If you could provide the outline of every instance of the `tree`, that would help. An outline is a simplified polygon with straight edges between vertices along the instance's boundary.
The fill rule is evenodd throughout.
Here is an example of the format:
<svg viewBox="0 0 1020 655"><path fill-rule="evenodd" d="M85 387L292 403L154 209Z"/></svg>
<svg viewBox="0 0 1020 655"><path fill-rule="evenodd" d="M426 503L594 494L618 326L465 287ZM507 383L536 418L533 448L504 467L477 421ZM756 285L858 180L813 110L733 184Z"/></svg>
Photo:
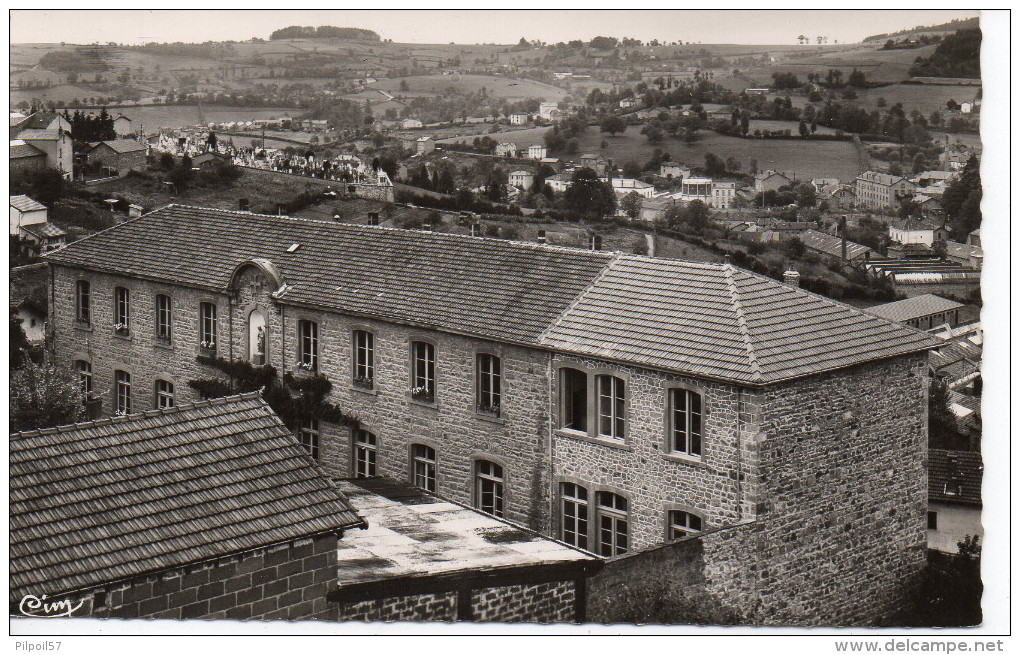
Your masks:
<svg viewBox="0 0 1020 655"><path fill-rule="evenodd" d="M69 369L57 368L51 365L40 365L28 360L21 368L11 372L10 381L10 429L17 431L46 428L78 422L84 417L85 410L79 382Z"/></svg>
<svg viewBox="0 0 1020 655"><path fill-rule="evenodd" d="M642 199L640 195L633 191L622 198L620 202L621 209L633 220L635 220L639 217L642 206Z"/></svg>
<svg viewBox="0 0 1020 655"><path fill-rule="evenodd" d="M622 117L616 116L608 116L603 118L600 124L600 131L609 133L612 136L624 132L627 128L627 123Z"/></svg>
<svg viewBox="0 0 1020 655"><path fill-rule="evenodd" d="M940 378L933 378L929 384L928 405L929 447L938 448L945 448L955 443L959 437L956 426L955 416L950 409L950 396L947 382Z"/></svg>
<svg viewBox="0 0 1020 655"><path fill-rule="evenodd" d="M587 217L600 217L612 214L616 207L616 199L615 194L609 184L601 181L593 170L589 168L582 168L574 172L570 183L564 193L564 200L568 209Z"/></svg>
<svg viewBox="0 0 1020 655"><path fill-rule="evenodd" d="M799 133L801 137L805 137L809 135L810 131L808 126L803 120L799 122L798 129Z"/></svg>
<svg viewBox="0 0 1020 655"><path fill-rule="evenodd" d="M817 200L815 186L809 183L802 183L796 185L793 189L797 205L802 208L815 207Z"/></svg>
<svg viewBox="0 0 1020 655"><path fill-rule="evenodd" d="M981 220L980 202L982 197L980 171L980 163L976 156L972 156L957 179L950 184L943 195L942 204L953 228L954 235L958 240L963 241L968 233L980 226Z"/></svg>
<svg viewBox="0 0 1020 655"><path fill-rule="evenodd" d="M650 143L658 143L662 141L664 137L664 131L656 124L652 123L645 126L640 132L645 135Z"/></svg>
<svg viewBox="0 0 1020 655"><path fill-rule="evenodd" d="M705 166L706 174L710 177L715 177L725 175L726 171L726 166L725 161L713 153L709 152L705 152Z"/></svg>

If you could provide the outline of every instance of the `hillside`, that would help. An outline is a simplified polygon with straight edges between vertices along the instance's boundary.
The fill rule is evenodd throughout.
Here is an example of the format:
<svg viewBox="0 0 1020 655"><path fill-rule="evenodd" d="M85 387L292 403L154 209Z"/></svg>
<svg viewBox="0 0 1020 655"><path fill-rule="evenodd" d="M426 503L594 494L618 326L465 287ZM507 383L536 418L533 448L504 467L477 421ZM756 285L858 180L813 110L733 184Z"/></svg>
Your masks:
<svg viewBox="0 0 1020 655"><path fill-rule="evenodd" d="M982 35L980 29L965 29L945 37L929 57L919 57L909 72L914 76L980 78L980 55Z"/></svg>
<svg viewBox="0 0 1020 655"><path fill-rule="evenodd" d="M979 17L974 17L967 19L958 19L945 23L928 26L920 26L892 33L885 33L869 36L863 39L862 43L867 43L873 41L883 41L891 38L907 36L917 36L923 34L931 34L951 32L959 30L979 28Z"/></svg>

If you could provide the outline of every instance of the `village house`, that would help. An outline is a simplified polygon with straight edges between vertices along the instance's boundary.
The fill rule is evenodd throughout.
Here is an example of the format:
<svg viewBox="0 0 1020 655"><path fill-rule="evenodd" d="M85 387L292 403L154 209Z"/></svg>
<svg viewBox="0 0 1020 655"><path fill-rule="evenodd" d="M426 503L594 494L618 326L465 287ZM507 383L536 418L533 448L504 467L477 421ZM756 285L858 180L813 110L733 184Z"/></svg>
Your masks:
<svg viewBox="0 0 1020 655"><path fill-rule="evenodd" d="M166 384L155 386L155 408L142 413L10 435L11 539L11 580L9 600L13 614L20 614L28 597L67 600L73 616L134 618L337 619L338 607L326 600L337 581L337 542L347 529L368 527L257 393L177 405Z"/></svg>
<svg viewBox="0 0 1020 655"><path fill-rule="evenodd" d="M132 139L117 139L91 144L86 153L87 160L90 166L120 176L126 175L130 170L143 170L146 166L146 156L147 148L145 144Z"/></svg>
<svg viewBox="0 0 1020 655"><path fill-rule="evenodd" d="M546 146L539 144L531 144L527 150L527 158L533 160L542 160L546 158L547 152Z"/></svg>
<svg viewBox="0 0 1020 655"><path fill-rule="evenodd" d="M569 186L572 180L572 172L563 172L545 178L545 183L555 192L565 192Z"/></svg>
<svg viewBox="0 0 1020 655"><path fill-rule="evenodd" d="M932 294L925 294L915 297L883 304L868 308L869 313L922 330L927 330L945 325L956 327L960 321L960 309L965 306L961 303Z"/></svg>
<svg viewBox="0 0 1020 655"><path fill-rule="evenodd" d="M691 177L692 173L690 168L684 165L676 163L664 163L660 165L660 176L670 179L686 179Z"/></svg>
<svg viewBox="0 0 1020 655"><path fill-rule="evenodd" d="M519 170L509 173L509 184L520 189L525 191L530 190L534 182L535 177L533 172L526 170Z"/></svg>
<svg viewBox="0 0 1020 655"><path fill-rule="evenodd" d="M597 154L582 154L580 165L583 168L588 168L594 171L598 177L606 177L609 165L608 160Z"/></svg>
<svg viewBox="0 0 1020 655"><path fill-rule="evenodd" d="M619 197L623 197L633 192L644 198L650 198L656 193L653 185L640 180L628 178L619 178L615 177L611 179L610 183L614 191ZM605 182L608 180L604 179L601 181Z"/></svg>
<svg viewBox="0 0 1020 655"><path fill-rule="evenodd" d="M529 115L524 113L513 113L508 116L509 121L511 125L524 125L528 123L530 119Z"/></svg>
<svg viewBox="0 0 1020 655"><path fill-rule="evenodd" d="M37 112L18 120L12 120L10 125L11 155L12 160L18 160L14 167L22 169L39 167L41 161L31 150L36 150L46 155L41 163L42 167L56 169L67 179L72 179L73 173L74 157L70 123L61 115L51 112Z"/></svg>
<svg viewBox="0 0 1020 655"><path fill-rule="evenodd" d="M945 240L945 256L947 260L975 270L981 270L983 265L983 249L978 245L973 245L963 244L950 240Z"/></svg>
<svg viewBox="0 0 1020 655"><path fill-rule="evenodd" d="M621 109L630 109L640 105L640 101L638 99L631 97L627 97L620 100L618 104Z"/></svg>
<svg viewBox="0 0 1020 655"><path fill-rule="evenodd" d="M711 207L717 209L728 209L732 207L736 198L736 183L728 181L713 181L712 186L712 194L710 204Z"/></svg>
<svg viewBox="0 0 1020 655"><path fill-rule="evenodd" d="M700 201L709 206L712 198L712 189L713 181L709 178L698 178L684 177L681 183L681 190L679 199L685 202L690 202L696 200Z"/></svg>
<svg viewBox="0 0 1020 655"><path fill-rule="evenodd" d="M421 120L413 118L406 118L401 121L401 125L402 129L419 129L423 127L423 124Z"/></svg>
<svg viewBox="0 0 1020 655"><path fill-rule="evenodd" d="M9 153L9 170L11 174L30 171L40 170L46 167L47 156L44 151L19 139L12 139L10 142Z"/></svg>
<svg viewBox="0 0 1020 655"><path fill-rule="evenodd" d="M560 113L558 103L552 102L542 102L539 106L539 111L538 113L541 118L548 120L554 120Z"/></svg>
<svg viewBox="0 0 1020 655"><path fill-rule="evenodd" d="M436 143L430 136L423 136L415 140L416 155L417 154L421 155L433 152L436 148Z"/></svg>
<svg viewBox="0 0 1020 655"><path fill-rule="evenodd" d="M889 225L889 240L902 245L915 244L921 244L929 248L933 247L936 241L945 239L937 239L935 235L944 236L945 232L934 222L928 219L907 218L893 221Z"/></svg>
<svg viewBox="0 0 1020 655"><path fill-rule="evenodd" d="M557 173L561 172L563 167L562 161L558 158L554 157L542 157L539 161L542 166L547 166Z"/></svg>
<svg viewBox="0 0 1020 655"><path fill-rule="evenodd" d="M901 607L925 560L926 351L938 343L922 333L727 264L698 263L448 234L346 224L170 205L51 253L50 339L56 364L76 369L93 393L110 398L104 412L131 412L197 400L187 381L217 374L195 359L199 353L267 365L299 378L322 374L334 383L331 400L360 418L357 430L310 419L295 433L333 477L388 476L607 558L636 557L673 539L704 539L708 591L755 623L863 624L886 618ZM147 245L169 232L177 236L156 250Z"/></svg>
<svg viewBox="0 0 1020 655"><path fill-rule="evenodd" d="M48 209L40 203L25 195L10 196L10 235L19 237L32 243L31 249L37 254L49 252L64 245L66 232L56 225L48 221Z"/></svg>
<svg viewBox="0 0 1020 655"><path fill-rule="evenodd" d="M129 138L137 136L132 120L120 113L113 121L115 135L119 138Z"/></svg>
<svg viewBox="0 0 1020 655"><path fill-rule="evenodd" d="M766 191L775 190L789 184L794 180L784 174L773 170L759 171L754 176L754 189L756 193L762 193Z"/></svg>
<svg viewBox="0 0 1020 655"><path fill-rule="evenodd" d="M890 210L896 207L901 197L913 195L916 185L903 177L886 173L867 171L857 177L855 183L855 192L857 205L866 208L876 210Z"/></svg>
<svg viewBox="0 0 1020 655"><path fill-rule="evenodd" d="M498 143L495 149L494 153L497 157L518 158L518 148L516 143L508 142Z"/></svg>
<svg viewBox="0 0 1020 655"><path fill-rule="evenodd" d="M981 519L982 498L981 491L983 472L982 456L979 452L931 449L928 456L929 466L928 496L929 500L927 526L928 548L955 555L959 553L958 544L968 536L983 537L983 527Z"/></svg>

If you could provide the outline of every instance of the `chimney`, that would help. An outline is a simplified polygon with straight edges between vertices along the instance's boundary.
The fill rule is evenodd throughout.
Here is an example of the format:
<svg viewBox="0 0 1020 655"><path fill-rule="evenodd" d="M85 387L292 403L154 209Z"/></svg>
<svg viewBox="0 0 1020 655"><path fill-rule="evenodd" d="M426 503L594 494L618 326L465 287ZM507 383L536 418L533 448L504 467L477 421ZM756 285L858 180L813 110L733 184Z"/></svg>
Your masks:
<svg viewBox="0 0 1020 655"><path fill-rule="evenodd" d="M543 244L547 244L546 232L543 228L538 231L537 239L538 243Z"/></svg>
<svg viewBox="0 0 1020 655"><path fill-rule="evenodd" d="M847 242L846 238L847 216L843 215L839 221L838 226L841 239L841 258L843 261L847 261Z"/></svg>
<svg viewBox="0 0 1020 655"><path fill-rule="evenodd" d="M379 216L378 212L368 212L368 225L375 226L379 225Z"/></svg>
<svg viewBox="0 0 1020 655"><path fill-rule="evenodd" d="M796 288L800 288L800 275L798 271L791 269L784 272L783 279L784 284Z"/></svg>
<svg viewBox="0 0 1020 655"><path fill-rule="evenodd" d="M472 223L469 227L471 236L481 236L480 224L476 223Z"/></svg>
<svg viewBox="0 0 1020 655"><path fill-rule="evenodd" d="M600 251L602 246L602 236L595 234L597 235L591 235L590 240L590 249L593 251Z"/></svg>
<svg viewBox="0 0 1020 655"><path fill-rule="evenodd" d="M249 198L238 198L238 207L239 211L249 211Z"/></svg>

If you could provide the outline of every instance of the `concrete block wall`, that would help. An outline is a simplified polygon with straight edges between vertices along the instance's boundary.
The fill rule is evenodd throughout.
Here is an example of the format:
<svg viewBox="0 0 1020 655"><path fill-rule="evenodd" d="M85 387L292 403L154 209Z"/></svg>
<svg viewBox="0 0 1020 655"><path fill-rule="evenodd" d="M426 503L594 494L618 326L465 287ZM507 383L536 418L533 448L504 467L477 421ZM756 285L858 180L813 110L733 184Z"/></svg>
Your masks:
<svg viewBox="0 0 1020 655"><path fill-rule="evenodd" d="M534 622L545 623L574 622L576 614L576 587L573 581L555 581L538 584L524 584L473 590L471 593L472 615L474 621L489 622Z"/></svg>
<svg viewBox="0 0 1020 655"><path fill-rule="evenodd" d="M311 619L336 620L338 613L336 604L327 602L326 594L335 587L337 575L336 535L326 535L293 542L241 555L134 579L75 599L73 605L82 600L86 602L73 616L132 618L207 619L281 619L292 620Z"/></svg>
<svg viewBox="0 0 1020 655"><path fill-rule="evenodd" d="M456 591L442 593L401 596L382 599L366 600L350 603L339 604L339 621L420 621L451 622L457 620L457 605L458 595Z"/></svg>

